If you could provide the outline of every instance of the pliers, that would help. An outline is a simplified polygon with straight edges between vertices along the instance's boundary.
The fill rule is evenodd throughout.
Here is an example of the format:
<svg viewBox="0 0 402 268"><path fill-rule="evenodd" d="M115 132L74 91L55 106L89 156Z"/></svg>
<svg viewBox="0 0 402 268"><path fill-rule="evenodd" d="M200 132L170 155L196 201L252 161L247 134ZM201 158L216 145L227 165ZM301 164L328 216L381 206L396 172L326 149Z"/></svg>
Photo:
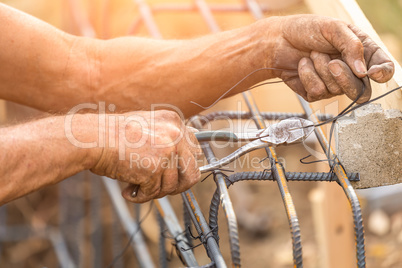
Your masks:
<svg viewBox="0 0 402 268"><path fill-rule="evenodd" d="M195 135L199 142L212 141L246 142L249 142L231 154L219 160L199 168L202 173L213 171L232 162L245 154L260 148L297 143L305 140L314 130L314 122L300 118L290 118L271 125L264 129L247 132L237 133L226 131L204 131L196 132ZM136 197L139 189L139 185L136 185L132 193L132 197Z"/></svg>
<svg viewBox="0 0 402 268"><path fill-rule="evenodd" d="M304 141L314 130L314 122L300 118L290 118L271 125L265 129L248 132L237 133L222 131L217 131L199 132L195 134L199 142L206 141L231 141L235 142L240 141L251 141L231 154L219 160L199 168L202 173L209 172L220 168L225 165L229 164L243 155L257 149L273 146L292 144Z"/></svg>

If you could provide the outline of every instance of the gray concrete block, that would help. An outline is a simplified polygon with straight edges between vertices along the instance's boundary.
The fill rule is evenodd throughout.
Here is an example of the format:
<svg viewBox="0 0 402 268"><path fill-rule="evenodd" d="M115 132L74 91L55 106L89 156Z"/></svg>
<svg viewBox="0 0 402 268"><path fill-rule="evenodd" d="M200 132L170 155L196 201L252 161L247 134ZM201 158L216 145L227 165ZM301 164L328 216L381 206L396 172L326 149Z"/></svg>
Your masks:
<svg viewBox="0 0 402 268"><path fill-rule="evenodd" d="M361 174L361 181L353 184L354 188L365 188L396 184L402 182L402 112L398 110L388 110L384 111L379 104L369 104L354 111L351 116L341 118L337 122L335 133L337 155L344 166L347 172L357 172Z"/></svg>

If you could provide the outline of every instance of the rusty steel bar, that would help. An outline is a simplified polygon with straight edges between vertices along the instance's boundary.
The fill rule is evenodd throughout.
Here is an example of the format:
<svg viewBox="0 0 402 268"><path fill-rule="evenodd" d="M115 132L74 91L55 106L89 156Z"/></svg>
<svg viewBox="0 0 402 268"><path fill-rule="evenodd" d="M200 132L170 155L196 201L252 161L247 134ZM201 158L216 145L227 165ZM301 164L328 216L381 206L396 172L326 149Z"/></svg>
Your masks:
<svg viewBox="0 0 402 268"><path fill-rule="evenodd" d="M216 267L227 267L224 261L218 246L214 239L209 239L209 233L210 233L208 225L206 223L205 219L200 210L197 202L191 192L187 191L182 196L190 212L193 207L197 211L193 211L194 213L197 212L197 218L201 223L201 230L203 234L207 236L205 242L207 245L206 249L211 258L215 263ZM162 39L162 34L161 34L157 25L154 20L151 9L143 0L135 0L140 9L141 15L144 20L146 26L151 36L158 39ZM159 208L159 212L163 215L163 210ZM197 229L197 221L193 221ZM200 231L199 227L196 231ZM192 217L195 216L190 213ZM168 203L168 200L165 201Z"/></svg>
<svg viewBox="0 0 402 268"><path fill-rule="evenodd" d="M328 181L326 182L336 181L336 176L332 173L326 173L320 172L318 173L297 172L286 172L286 178L290 181L300 181L319 182ZM273 181L275 180L271 172L264 172L241 172L231 175L226 179L226 183L228 188L233 184L240 181L248 181L252 180L257 181ZM214 231L214 235L219 239L218 234L218 220L219 198L219 192L216 190L212 198L210 207L209 218L209 224L210 228ZM357 181L361 180L358 173L348 173L348 176L350 176L351 180Z"/></svg>
<svg viewBox="0 0 402 268"><path fill-rule="evenodd" d="M219 111L215 112L212 112L208 114L204 115L197 115L198 119L200 120L203 125L211 121L223 120L228 119L240 120L251 119L253 115L249 112L245 111ZM306 113L277 112L261 112L261 115L264 120L281 120L295 117L307 119ZM333 116L329 114L318 114L317 116L320 121L325 121L332 118ZM187 121L192 122L194 116Z"/></svg>
<svg viewBox="0 0 402 268"><path fill-rule="evenodd" d="M214 18L212 13L207 4L204 0L194 0L196 5L205 21L212 32L215 33L220 32L221 30L219 26L216 22Z"/></svg>
<svg viewBox="0 0 402 268"><path fill-rule="evenodd" d="M141 268L142 267L155 267L141 232L137 222L134 220L129 211L127 204L124 199L121 195L121 190L119 185L117 181L111 179L106 177L102 177L102 180L108 193L111 200L114 208L129 238L133 235L133 238L131 244L133 248Z"/></svg>
<svg viewBox="0 0 402 268"><path fill-rule="evenodd" d="M232 267L241 267L240 250L237 221L233 207L226 185L223 175L219 172L215 172L215 180L219 190L221 203L227 220L228 228L229 232L230 246L232 262ZM212 32L217 32L221 31L221 30L218 24L215 20L210 9L204 0L195 0L197 5L200 10L205 21L209 27ZM207 159L210 163L216 159L212 150L209 143L203 143L204 147L203 148L204 153ZM191 123L193 123L194 127L200 129L202 126L200 120L195 120Z"/></svg>
<svg viewBox="0 0 402 268"><path fill-rule="evenodd" d="M142 20L142 18L140 17L136 17L133 21L129 27L129 29L127 31L127 35L134 35L138 30L141 24Z"/></svg>
<svg viewBox="0 0 402 268"><path fill-rule="evenodd" d="M199 266L196 260L192 250L179 250L182 249L189 249L189 243L181 227L172 207L167 197L164 197L159 199L153 200L159 212L159 214L162 218L169 232L175 240L176 245L180 252L186 265L192 267Z"/></svg>
<svg viewBox="0 0 402 268"><path fill-rule="evenodd" d="M196 229L200 236L203 244L207 251L209 258L214 262L216 267L219 268L227 267L220 251L218 244L213 236L212 232L203 215L194 195L190 189L181 194L185 205L188 211Z"/></svg>
<svg viewBox="0 0 402 268"><path fill-rule="evenodd" d="M69 252L68 247L63 235L61 234L60 230L53 227L48 227L36 229L31 228L31 226L20 225L15 226L8 226L7 228L4 226L0 226L0 242L13 242L17 241L26 240L34 237L48 240L52 245L54 249L56 257L59 262L59 267L63 268L78 267L80 266L72 260L73 259Z"/></svg>
<svg viewBox="0 0 402 268"><path fill-rule="evenodd" d="M153 38L158 39L162 39L162 35L156 23L152 14L152 11L148 4L143 0L134 0L138 7L142 18L144 22L147 29Z"/></svg>
<svg viewBox="0 0 402 268"><path fill-rule="evenodd" d="M293 249L293 256L294 266L299 268L303 267L302 258L302 250L300 228L294 204L287 185L287 181L284 170L277 158L275 149L272 147L265 148L265 149L269 157L272 173L278 185L285 207L288 219L291 232ZM253 118L256 124L257 128L262 129L266 127L262 117L250 92L242 92L243 96L248 107L254 117Z"/></svg>
<svg viewBox="0 0 402 268"><path fill-rule="evenodd" d="M356 244L356 248L357 266L360 268L366 267L365 252L365 243L363 222L360 204L355 191L354 190L342 165L337 161L333 164L333 170L337 177L339 185L341 186L347 197L352 209L354 226L354 231ZM335 157L333 153L329 143L325 136L321 127L315 127L315 133L320 144L323 150L331 159ZM317 124L318 118L313 112L309 104L305 100L298 96L300 102L305 112L309 117L310 120Z"/></svg>
<svg viewBox="0 0 402 268"><path fill-rule="evenodd" d="M293 256L294 266L299 267L303 267L302 260L302 250L300 228L297 216L293 202L289 191L287 185L286 180L286 176L283 168L277 160L275 149L271 147L266 149L271 163L272 172L277 182L286 210L291 231L293 248ZM248 104L250 111L255 111L252 113L258 116L255 119L257 125L262 128L265 124L258 115L260 114L257 107L254 102L254 101L250 92L242 93L246 100L249 99ZM258 4L252 4L253 0L244 0L250 4L248 6L255 19L263 19L264 17L262 10ZM254 103L252 107L251 103Z"/></svg>
<svg viewBox="0 0 402 268"><path fill-rule="evenodd" d="M264 17L263 11L258 2L254 0L244 0L242 1L246 3L248 9L249 9L253 16L256 20L263 19Z"/></svg>
<svg viewBox="0 0 402 268"><path fill-rule="evenodd" d="M220 200L227 220L229 235L230 246L232 261L232 265L235 267L241 267L240 252L240 246L239 241L237 220L235 214L231 200L226 186L225 177L219 172L214 172L215 179L220 195ZM204 154L209 163L212 163L216 159L214 154L208 142L203 142L202 145ZM202 128L201 122L195 118L192 122L194 127L198 129ZM213 230L215 238L218 233Z"/></svg>
<svg viewBox="0 0 402 268"><path fill-rule="evenodd" d="M103 182L111 199L115 209L127 233L128 237L134 235L132 242L133 248L136 255L139 263L141 267L154 267L153 262L145 243L140 229L136 221L132 219L132 218L129 212L127 204L122 197L120 193L120 187L117 182L110 179L106 177L102 177ZM88 18L81 12L77 8L75 0L69 0L70 5L73 17L76 20L77 24L80 28L81 34L88 37L96 37L96 33L93 27L90 23Z"/></svg>
<svg viewBox="0 0 402 268"><path fill-rule="evenodd" d="M89 20L87 16L82 12L82 8L79 7L79 3L75 0L68 0L68 2L72 17L76 24L82 36L91 37L96 37L96 33Z"/></svg>

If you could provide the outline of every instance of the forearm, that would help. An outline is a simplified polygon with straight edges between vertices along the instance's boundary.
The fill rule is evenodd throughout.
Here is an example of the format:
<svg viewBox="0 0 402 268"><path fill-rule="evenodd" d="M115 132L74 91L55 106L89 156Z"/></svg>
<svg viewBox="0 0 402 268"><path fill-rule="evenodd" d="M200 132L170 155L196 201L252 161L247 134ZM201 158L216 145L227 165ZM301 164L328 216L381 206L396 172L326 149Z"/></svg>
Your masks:
<svg viewBox="0 0 402 268"><path fill-rule="evenodd" d="M99 72L99 89L96 93L96 100L115 103L117 108L129 110L145 109L149 110L153 103L164 103L175 105L187 116L197 113L202 109L189 101L193 101L205 106L209 106L242 78L256 69L264 67L268 64L268 56L272 51L272 39L268 35L268 29L261 31L261 22L251 26L207 36L191 40L172 40L166 41L127 37L102 42L98 61L101 65ZM241 92L250 86L260 81L273 77L272 71L261 71L251 76L231 91L229 95Z"/></svg>
<svg viewBox="0 0 402 268"><path fill-rule="evenodd" d="M0 98L9 100L46 111L63 112L80 103L104 101L115 104L118 111L149 110L152 103L169 104L179 107L187 116L199 112L201 108L189 102L193 101L205 106L210 105L243 77L258 68L264 67L273 46L272 39L268 35L269 29L261 29L260 23L243 28L190 40L157 40L144 38L126 37L106 41L72 36L60 31L44 22L4 5L0 4L0 31L3 35L0 39L0 63ZM230 94L236 93L261 80L272 77L271 72L259 72L236 87Z"/></svg>
<svg viewBox="0 0 402 268"><path fill-rule="evenodd" d="M0 156L0 204L2 204L39 189L47 185L54 184L83 170L89 169L93 166L97 160L96 153L101 149L97 148L80 148L71 142L72 139L82 142L92 142L97 140L97 115L75 115L71 121L70 125L68 120L66 126L65 116L55 117L51 117L20 125L0 129L0 141L2 152Z"/></svg>
<svg viewBox="0 0 402 268"><path fill-rule="evenodd" d="M0 43L0 98L12 101L47 111L64 111L80 102L90 100L92 82L90 74L91 64L87 59L94 58L87 55L93 52L86 50L86 45L89 39L75 37L67 34L40 20L0 3L0 30L1 34Z"/></svg>

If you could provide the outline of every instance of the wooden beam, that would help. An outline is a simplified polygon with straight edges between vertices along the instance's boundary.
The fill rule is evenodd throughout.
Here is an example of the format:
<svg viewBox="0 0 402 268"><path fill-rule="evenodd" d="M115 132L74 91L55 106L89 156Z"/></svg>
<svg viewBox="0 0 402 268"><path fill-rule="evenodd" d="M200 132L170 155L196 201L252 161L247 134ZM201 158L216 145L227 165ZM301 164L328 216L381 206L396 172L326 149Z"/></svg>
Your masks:
<svg viewBox="0 0 402 268"><path fill-rule="evenodd" d="M7 115L6 102L4 100L0 100L0 125L3 125L6 121Z"/></svg>
<svg viewBox="0 0 402 268"><path fill-rule="evenodd" d="M392 56L364 14L355 0L305 0L306 3L311 11L316 14L333 17L355 25L368 34L391 58L394 62L396 66L394 78L385 84L379 84L372 81L373 97L378 96L386 92L391 89L402 86L402 69L399 63ZM397 109L402 110L402 90L397 91L379 101L384 109Z"/></svg>
<svg viewBox="0 0 402 268"><path fill-rule="evenodd" d="M356 267L356 258L353 236L354 238L352 218L350 214L350 209L344 209L348 207L346 198L340 198L338 197L344 195L341 188L336 183L322 183L309 193L309 198L312 208L315 232L318 245L318 259L319 267L334 268L342 267L343 268L351 268Z"/></svg>

